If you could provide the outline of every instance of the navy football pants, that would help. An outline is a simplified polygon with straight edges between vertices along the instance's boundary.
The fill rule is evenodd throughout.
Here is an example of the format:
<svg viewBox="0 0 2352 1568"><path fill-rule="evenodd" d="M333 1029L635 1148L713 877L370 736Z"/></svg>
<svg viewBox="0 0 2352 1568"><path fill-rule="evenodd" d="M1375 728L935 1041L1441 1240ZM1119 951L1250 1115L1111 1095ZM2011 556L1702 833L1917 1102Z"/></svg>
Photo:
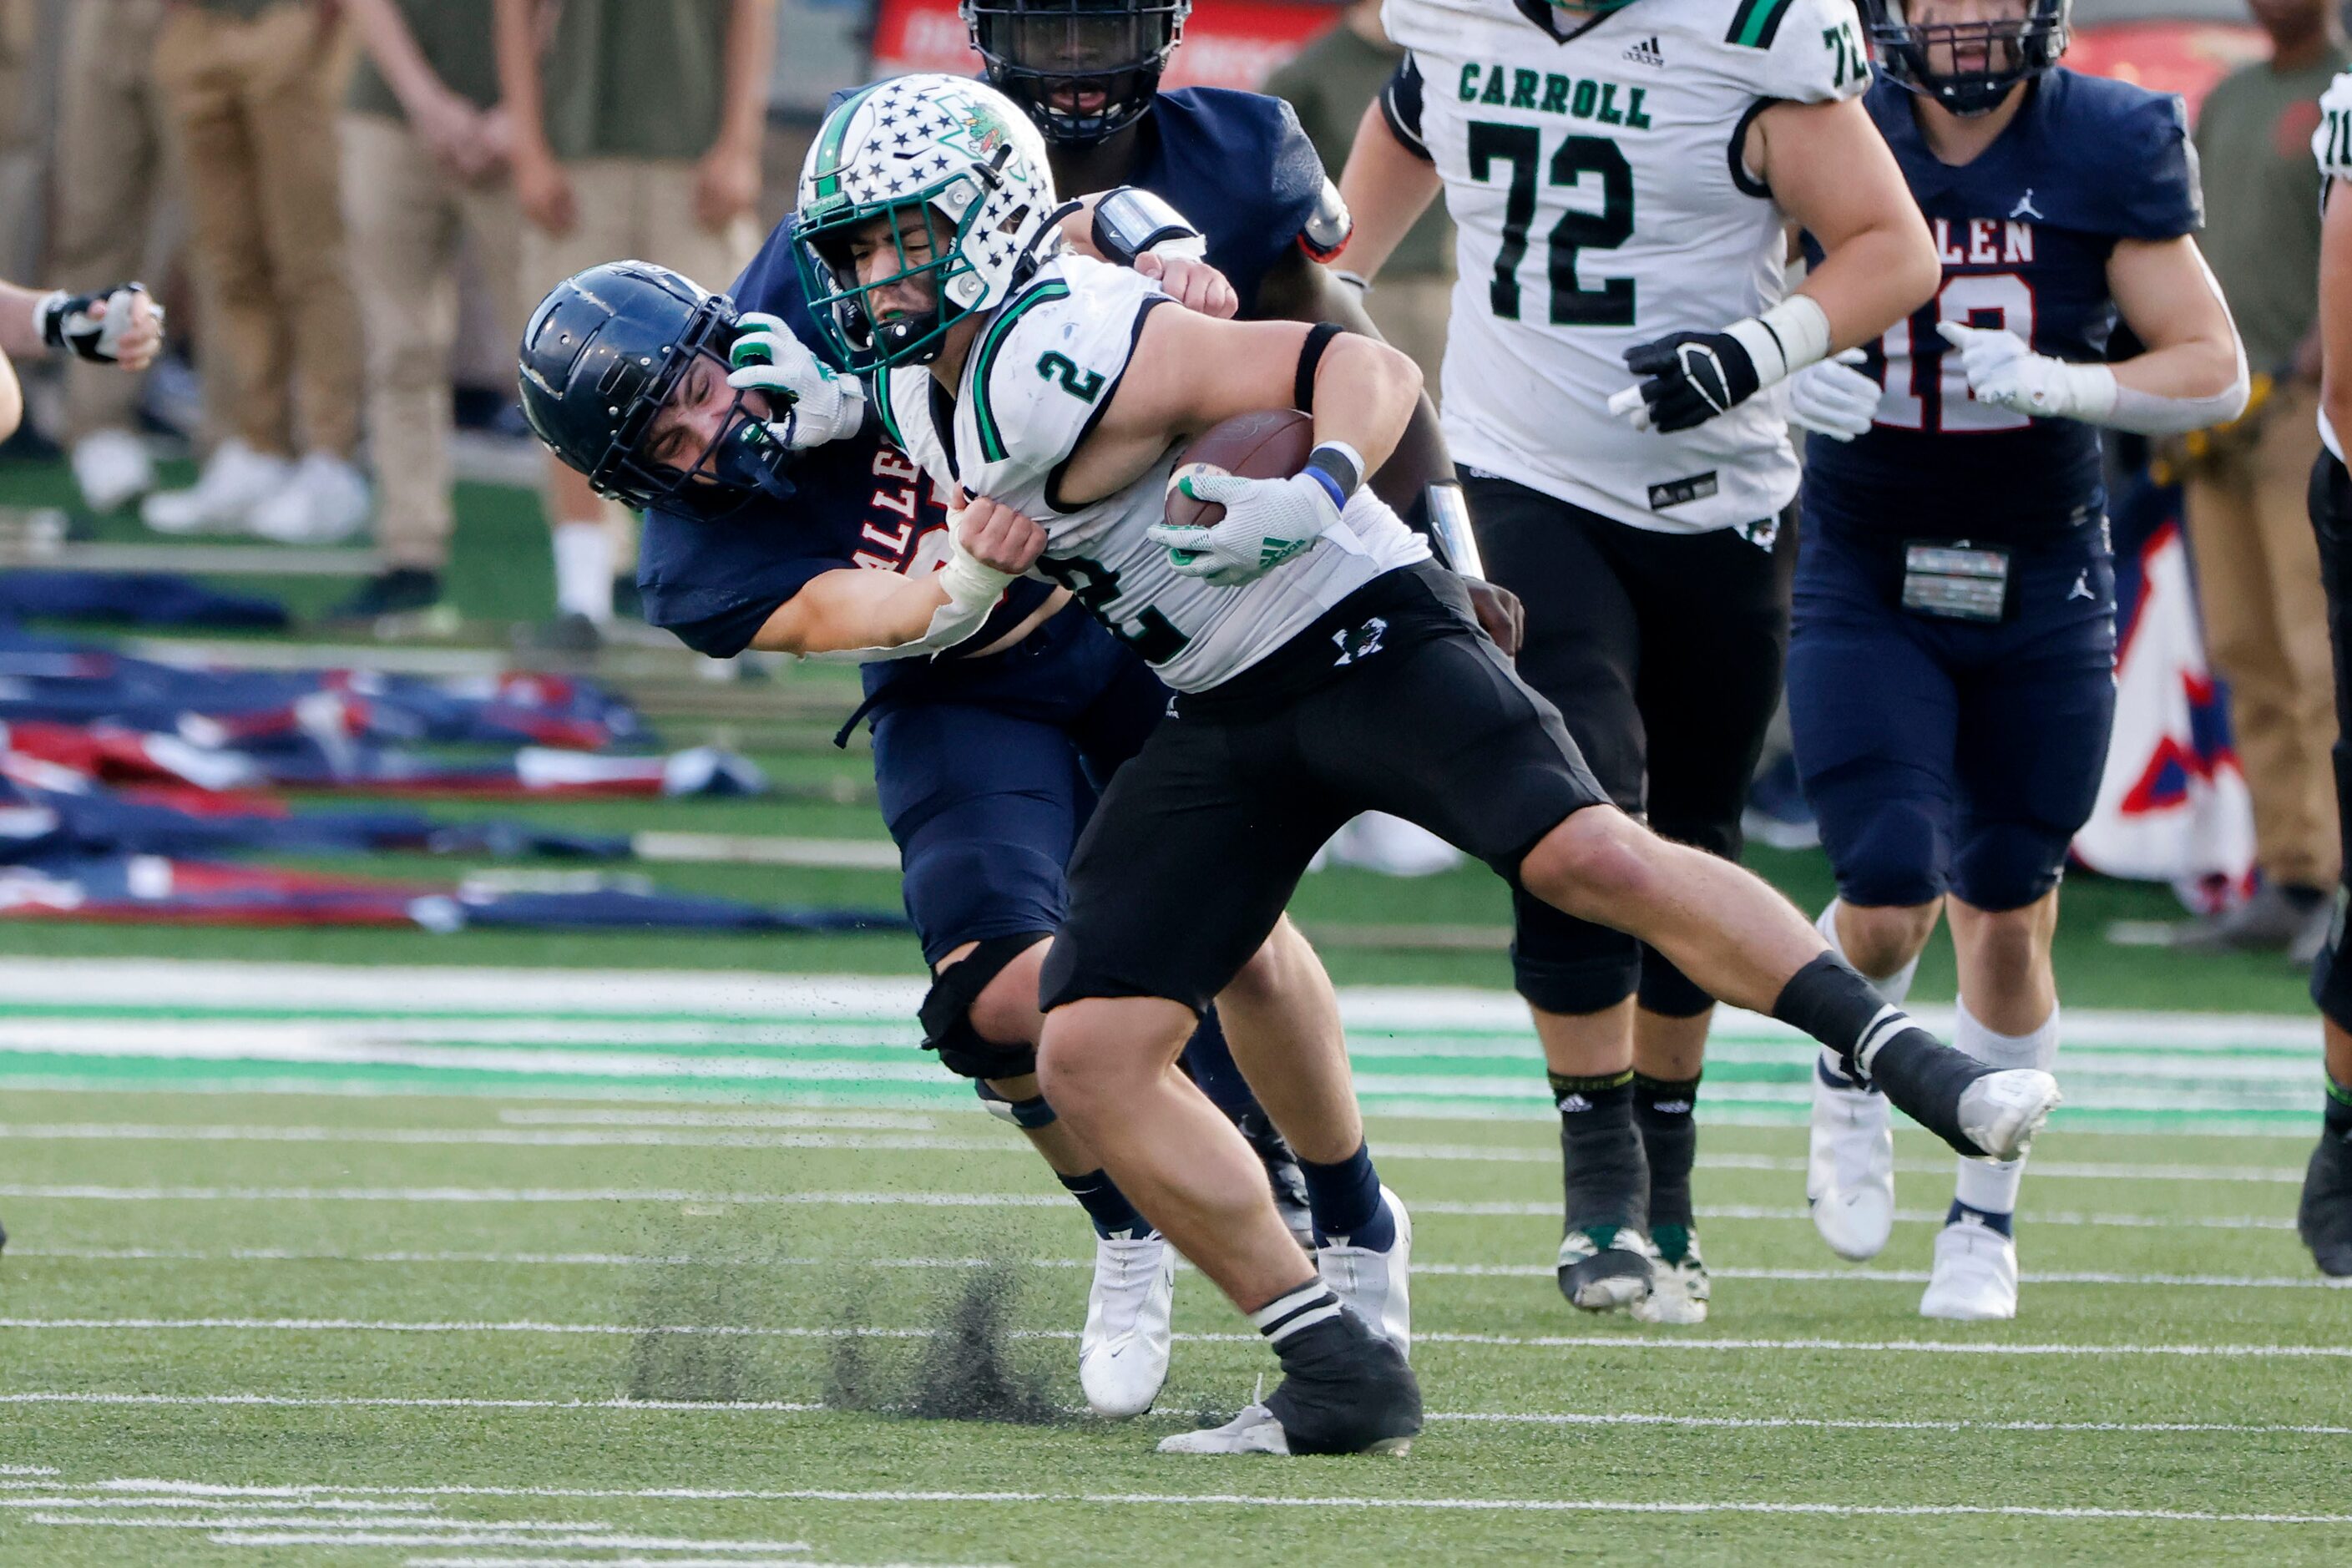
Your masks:
<svg viewBox="0 0 2352 1568"><path fill-rule="evenodd" d="M1807 506L1795 581L1788 688L1799 769L1845 902L1862 906L1919 906L1950 891L1971 905L1996 912L2032 904L2057 885L2072 840L2095 805L2115 707L2115 576L2103 521L2012 548L2009 617L1998 624L1930 618L1902 608L1903 539L1829 521Z"/></svg>

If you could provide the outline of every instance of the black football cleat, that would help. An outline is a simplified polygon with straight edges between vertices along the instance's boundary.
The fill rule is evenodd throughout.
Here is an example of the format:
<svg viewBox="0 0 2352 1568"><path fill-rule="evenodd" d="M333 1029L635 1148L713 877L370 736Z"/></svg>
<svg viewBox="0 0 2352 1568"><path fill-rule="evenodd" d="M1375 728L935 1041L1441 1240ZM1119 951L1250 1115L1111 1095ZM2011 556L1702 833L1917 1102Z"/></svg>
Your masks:
<svg viewBox="0 0 2352 1568"><path fill-rule="evenodd" d="M1158 1445L1161 1453L1315 1455L1370 1454L1402 1457L1423 1425L1423 1403L1417 1382L1402 1353L1346 1310L1313 1343L1286 1345L1281 1354L1286 1375L1275 1391L1221 1426L1171 1436Z"/></svg>
<svg viewBox="0 0 2352 1568"><path fill-rule="evenodd" d="M2301 1194L2297 1220L2298 1234L2312 1252L2322 1275L2352 1284L2352 1139L2331 1133L2323 1137L2310 1157Z"/></svg>

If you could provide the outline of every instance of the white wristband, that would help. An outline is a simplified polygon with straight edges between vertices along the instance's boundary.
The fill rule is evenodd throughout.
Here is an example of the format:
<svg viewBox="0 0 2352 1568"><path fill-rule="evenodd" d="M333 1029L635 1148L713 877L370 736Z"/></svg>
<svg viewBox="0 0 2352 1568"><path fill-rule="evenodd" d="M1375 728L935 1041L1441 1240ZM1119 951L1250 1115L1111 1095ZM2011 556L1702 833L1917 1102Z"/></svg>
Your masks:
<svg viewBox="0 0 2352 1568"><path fill-rule="evenodd" d="M950 554L938 577L938 584L947 593L950 605L961 610L991 608L1013 579L1012 574L984 565L958 542L951 543Z"/></svg>
<svg viewBox="0 0 2352 1568"><path fill-rule="evenodd" d="M1769 386L1829 356L1831 339L1829 324L1822 307L1810 296L1800 293L1791 295L1760 315L1735 323L1724 331L1746 348L1757 370L1759 388Z"/></svg>

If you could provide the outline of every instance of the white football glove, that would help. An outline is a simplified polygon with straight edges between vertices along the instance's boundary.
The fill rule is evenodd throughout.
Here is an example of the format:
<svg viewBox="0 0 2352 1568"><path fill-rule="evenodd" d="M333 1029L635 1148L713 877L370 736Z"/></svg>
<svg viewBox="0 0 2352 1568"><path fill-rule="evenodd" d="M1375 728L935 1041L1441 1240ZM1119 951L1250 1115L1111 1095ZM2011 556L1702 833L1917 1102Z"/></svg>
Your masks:
<svg viewBox="0 0 2352 1568"><path fill-rule="evenodd" d="M780 317L748 311L739 318L740 331L730 350L730 385L739 390L754 389L765 392L782 405L781 416L769 422L771 429L793 449L807 449L853 434L862 426L865 413L865 389L856 378L841 375L817 359Z"/></svg>
<svg viewBox="0 0 2352 1568"><path fill-rule="evenodd" d="M1855 348L1806 367L1791 378L1790 417L1801 427L1841 442L1848 441L1870 430L1882 392L1878 383L1856 368L1865 361L1863 352Z"/></svg>
<svg viewBox="0 0 2352 1568"><path fill-rule="evenodd" d="M1158 523L1147 530L1147 538L1168 548L1173 571L1222 587L1239 586L1310 548L1324 532L1340 522L1341 511L1321 479L1305 473L1280 479L1258 479L1213 472L1179 470L1171 487L1193 500L1224 505L1226 514L1216 525L1204 528Z"/></svg>
<svg viewBox="0 0 2352 1568"><path fill-rule="evenodd" d="M2033 353L2026 342L2008 330L1987 330L1943 321L1937 331L1958 353L1971 394L1977 401L2033 416L2103 421L2115 406L2116 383L2105 365L2072 363Z"/></svg>

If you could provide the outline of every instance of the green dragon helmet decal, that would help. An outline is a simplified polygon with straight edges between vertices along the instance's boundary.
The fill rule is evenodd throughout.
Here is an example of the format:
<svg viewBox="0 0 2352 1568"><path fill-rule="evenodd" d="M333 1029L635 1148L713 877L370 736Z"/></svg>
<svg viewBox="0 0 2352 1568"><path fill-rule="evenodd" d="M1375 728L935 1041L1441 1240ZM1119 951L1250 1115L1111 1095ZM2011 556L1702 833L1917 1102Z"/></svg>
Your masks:
<svg viewBox="0 0 2352 1568"><path fill-rule="evenodd" d="M827 114L801 175L794 221L797 259L812 312L840 363L855 373L930 362L956 321L1002 306L1036 262L1056 200L1042 136L1018 107L985 83L960 77L921 72L874 84L853 94ZM868 256L866 279L860 279L859 253Z"/></svg>

